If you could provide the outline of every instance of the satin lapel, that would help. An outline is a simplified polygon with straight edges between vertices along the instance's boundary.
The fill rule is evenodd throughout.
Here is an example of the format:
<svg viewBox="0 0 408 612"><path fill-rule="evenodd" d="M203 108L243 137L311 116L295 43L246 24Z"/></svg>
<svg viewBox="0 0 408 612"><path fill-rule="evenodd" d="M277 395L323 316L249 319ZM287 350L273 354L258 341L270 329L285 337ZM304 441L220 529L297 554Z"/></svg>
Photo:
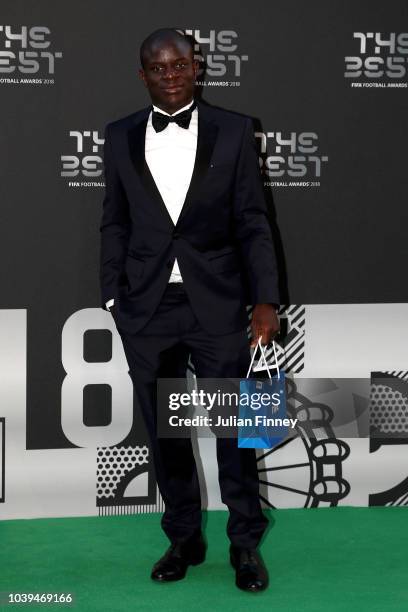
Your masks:
<svg viewBox="0 0 408 612"><path fill-rule="evenodd" d="M198 100L198 131L196 155L194 166L190 183L182 209L177 222L179 224L198 196L200 184L207 172L209 167L212 154L218 134L219 129L215 122L208 116L208 108Z"/></svg>
<svg viewBox="0 0 408 612"><path fill-rule="evenodd" d="M211 157L216 141L219 127L208 115L208 109L198 100L198 126L197 147L194 166L190 183L177 224L177 226L194 201L196 196L199 192L199 186L209 168ZM146 109L146 114L134 127L129 130L128 136L130 156L141 181L148 195L157 203L165 218L171 227L175 227L145 159L145 134L150 109Z"/></svg>
<svg viewBox="0 0 408 612"><path fill-rule="evenodd" d="M170 216L149 168L145 158L145 140L146 128L149 115L149 110L148 108L146 114L133 128L129 129L128 138L130 155L135 168L147 194L156 202L164 217L170 226L174 228L174 224Z"/></svg>

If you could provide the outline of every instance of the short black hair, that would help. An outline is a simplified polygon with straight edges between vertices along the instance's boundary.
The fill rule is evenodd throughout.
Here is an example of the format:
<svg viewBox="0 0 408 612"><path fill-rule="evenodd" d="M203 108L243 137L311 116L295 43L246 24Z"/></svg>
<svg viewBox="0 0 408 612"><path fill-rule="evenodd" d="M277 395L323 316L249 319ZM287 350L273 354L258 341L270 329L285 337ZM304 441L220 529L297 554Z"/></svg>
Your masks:
<svg viewBox="0 0 408 612"><path fill-rule="evenodd" d="M146 56L154 46L166 42L182 42L187 43L190 47L194 57L195 43L194 37L185 33L182 29L172 28L160 28L148 35L143 41L140 47L140 61L143 68L145 67L145 60Z"/></svg>

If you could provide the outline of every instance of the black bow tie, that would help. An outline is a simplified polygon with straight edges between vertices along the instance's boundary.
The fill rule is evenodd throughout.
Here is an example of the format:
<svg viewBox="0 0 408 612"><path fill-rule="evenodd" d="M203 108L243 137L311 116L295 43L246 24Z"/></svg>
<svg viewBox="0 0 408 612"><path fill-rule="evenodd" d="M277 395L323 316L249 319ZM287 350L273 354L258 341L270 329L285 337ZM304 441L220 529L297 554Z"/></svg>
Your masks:
<svg viewBox="0 0 408 612"><path fill-rule="evenodd" d="M184 129L188 129L190 123L191 117L192 112L196 106L196 101L194 101L192 105L187 109L175 115L166 115L160 112L154 111L152 113L152 124L156 132L160 132L166 128L170 122L174 122Z"/></svg>

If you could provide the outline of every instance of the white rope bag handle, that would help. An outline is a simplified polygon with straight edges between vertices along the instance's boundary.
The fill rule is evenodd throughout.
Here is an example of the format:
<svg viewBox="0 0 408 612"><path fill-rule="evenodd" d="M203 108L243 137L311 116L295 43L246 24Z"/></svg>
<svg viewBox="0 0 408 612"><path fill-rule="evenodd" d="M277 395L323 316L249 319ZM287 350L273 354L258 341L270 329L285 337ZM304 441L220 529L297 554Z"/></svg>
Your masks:
<svg viewBox="0 0 408 612"><path fill-rule="evenodd" d="M258 347L260 348L262 356L258 363L260 362L262 358L266 368L269 378L272 379L269 367L266 359L265 350L261 343L262 336L260 336L257 344L254 349L251 360L246 377L248 378L253 365L254 360ZM280 375L280 371L276 353L276 349L274 340L272 340L274 354L275 366L271 366L272 368L277 370L278 378Z"/></svg>

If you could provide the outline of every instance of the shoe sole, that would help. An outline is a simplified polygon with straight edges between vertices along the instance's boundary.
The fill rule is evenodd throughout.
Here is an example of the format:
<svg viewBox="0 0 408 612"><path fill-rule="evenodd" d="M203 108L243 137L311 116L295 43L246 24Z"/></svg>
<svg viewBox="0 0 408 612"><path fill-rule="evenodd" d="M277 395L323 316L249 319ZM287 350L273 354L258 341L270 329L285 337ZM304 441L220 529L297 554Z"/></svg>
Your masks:
<svg viewBox="0 0 408 612"><path fill-rule="evenodd" d="M177 581L184 579L186 575L186 573L184 573L183 576L174 577L166 578L160 578L151 576L151 579L156 582L159 583L163 583Z"/></svg>

